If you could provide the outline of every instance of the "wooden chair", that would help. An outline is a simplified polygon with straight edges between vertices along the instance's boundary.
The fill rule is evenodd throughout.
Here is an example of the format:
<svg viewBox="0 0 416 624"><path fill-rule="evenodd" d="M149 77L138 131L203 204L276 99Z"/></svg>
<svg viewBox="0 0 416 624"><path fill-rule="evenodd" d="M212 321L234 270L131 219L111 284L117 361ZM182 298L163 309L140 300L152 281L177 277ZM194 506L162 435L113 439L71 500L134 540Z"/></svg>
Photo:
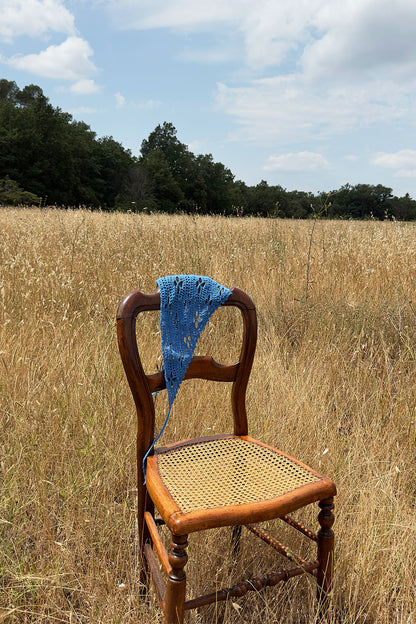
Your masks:
<svg viewBox="0 0 416 624"><path fill-rule="evenodd" d="M151 575L167 624L182 624L186 610L244 595L249 591L275 585L304 573L316 577L320 613L324 613L327 607L333 569L333 497L337 490L333 482L290 456L248 436L245 396L256 345L257 325L255 306L247 294L234 287L224 306L236 306L241 312L243 323L243 338L239 362L231 364L219 364L211 356L194 356L184 379L198 378L232 383L231 402L234 425L233 433L181 441L153 451L147 459L146 486L141 461L154 440L155 414L153 393L166 388L163 371L145 375L138 352L136 336L136 316L143 311L157 311L160 307L160 293L146 294L136 290L125 297L118 307L117 325L120 354L137 410L138 527L142 550L142 582ZM191 600L185 600L188 534L216 527L232 526L236 550L242 525L292 562L288 567ZM280 519L317 544L317 559L307 562L254 523L276 519ZM319 503L319 532L311 531L287 514L315 502ZM170 553L165 550L157 527L163 524L167 526L171 534Z"/></svg>

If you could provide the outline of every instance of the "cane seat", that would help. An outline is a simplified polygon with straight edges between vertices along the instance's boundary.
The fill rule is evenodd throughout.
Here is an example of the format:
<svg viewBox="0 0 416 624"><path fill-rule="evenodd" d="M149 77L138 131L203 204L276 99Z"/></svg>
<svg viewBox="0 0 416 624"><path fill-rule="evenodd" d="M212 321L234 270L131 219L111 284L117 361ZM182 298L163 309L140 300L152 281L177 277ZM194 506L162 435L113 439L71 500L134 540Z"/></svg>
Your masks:
<svg viewBox="0 0 416 624"><path fill-rule="evenodd" d="M190 533L197 530L201 520L207 528L267 520L276 517L276 513L283 515L294 507L293 498L294 491L300 507L328 495L332 490L332 482L301 463L278 451L247 436L230 435L205 438L196 442L182 442L157 450L154 455L148 458L147 469L147 488L166 525L177 534Z"/></svg>

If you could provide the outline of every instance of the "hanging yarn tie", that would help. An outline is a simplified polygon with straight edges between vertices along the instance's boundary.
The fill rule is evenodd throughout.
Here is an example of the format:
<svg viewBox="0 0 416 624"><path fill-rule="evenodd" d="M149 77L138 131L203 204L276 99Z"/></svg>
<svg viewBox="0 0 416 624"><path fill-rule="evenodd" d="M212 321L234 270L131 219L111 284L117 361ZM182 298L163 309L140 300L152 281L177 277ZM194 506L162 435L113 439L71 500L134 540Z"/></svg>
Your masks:
<svg viewBox="0 0 416 624"><path fill-rule="evenodd" d="M169 406L168 413L162 428L143 458L143 472L146 480L146 460L153 447L162 434L168 422L172 406L193 356L198 341L210 317L228 298L232 294L230 290L208 277L195 275L174 275L157 279L157 284L160 291L160 316L161 344L163 360L163 367L168 395Z"/></svg>

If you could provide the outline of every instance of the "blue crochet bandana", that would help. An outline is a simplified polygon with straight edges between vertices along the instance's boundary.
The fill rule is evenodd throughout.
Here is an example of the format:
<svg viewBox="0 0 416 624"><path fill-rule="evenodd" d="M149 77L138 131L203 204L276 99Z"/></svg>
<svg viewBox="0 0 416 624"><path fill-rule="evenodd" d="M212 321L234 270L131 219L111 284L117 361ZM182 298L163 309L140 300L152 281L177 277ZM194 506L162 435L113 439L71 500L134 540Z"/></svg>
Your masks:
<svg viewBox="0 0 416 624"><path fill-rule="evenodd" d="M158 279L157 284L160 291L160 317L161 343L164 373L169 402L169 409L164 425L143 459L143 471L145 475L145 462L152 448L162 434L168 421L173 403L190 363L199 338L211 315L230 297L231 291L208 277L193 275L174 275Z"/></svg>
<svg viewBox="0 0 416 624"><path fill-rule="evenodd" d="M230 296L231 291L208 277L192 275L178 275L161 278L156 281L160 291L161 301L160 305L161 313L160 319L161 337L161 343L164 371L170 407L173 403L191 360L198 341L210 317Z"/></svg>

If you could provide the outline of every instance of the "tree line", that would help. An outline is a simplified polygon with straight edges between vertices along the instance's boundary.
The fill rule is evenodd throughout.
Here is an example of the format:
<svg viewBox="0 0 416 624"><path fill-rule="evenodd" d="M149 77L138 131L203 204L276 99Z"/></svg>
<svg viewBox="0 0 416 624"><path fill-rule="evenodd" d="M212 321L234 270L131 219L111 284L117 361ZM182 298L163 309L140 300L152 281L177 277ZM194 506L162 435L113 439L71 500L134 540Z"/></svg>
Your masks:
<svg viewBox="0 0 416 624"><path fill-rule="evenodd" d="M31 204L99 208L103 210L160 211L170 213L183 212L190 213L289 218L306 218L317 215L330 218L363 218L410 220L416 219L416 202L407 194L400 198L393 195L392 189L381 185L358 184L354 186L347 184L330 192L316 194L299 191L289 191L278 185L270 185L263 180L253 187L235 179L232 171L219 162L215 162L211 154L196 155L178 139L175 127L169 122L158 125L141 144L140 156L136 157L110 136L98 137L86 123L77 121L69 114L52 106L40 87L32 84L20 89L15 82L2 79L0 83L0 204Z"/></svg>

